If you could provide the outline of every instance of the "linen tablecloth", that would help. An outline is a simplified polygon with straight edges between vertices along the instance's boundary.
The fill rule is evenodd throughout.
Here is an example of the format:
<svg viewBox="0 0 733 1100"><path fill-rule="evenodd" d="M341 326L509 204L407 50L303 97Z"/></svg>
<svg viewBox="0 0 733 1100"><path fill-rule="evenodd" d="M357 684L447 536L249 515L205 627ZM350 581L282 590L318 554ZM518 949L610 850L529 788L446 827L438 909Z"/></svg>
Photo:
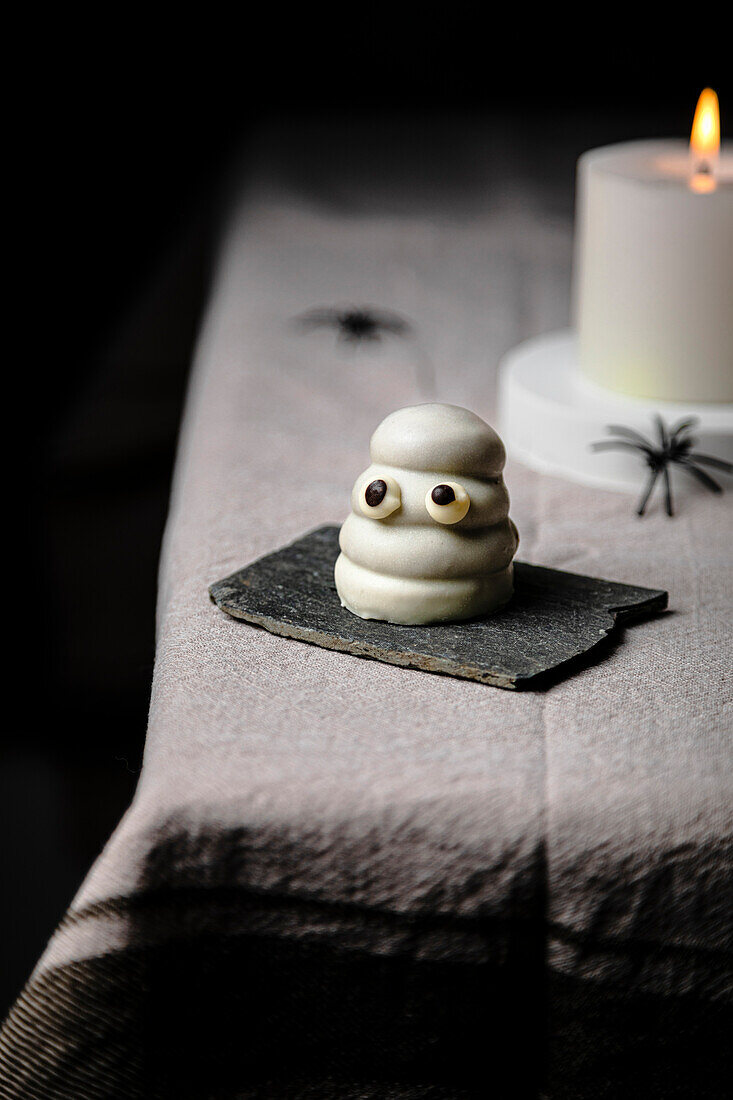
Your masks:
<svg viewBox="0 0 733 1100"><path fill-rule="evenodd" d="M13 1097L235 1097L724 1096L731 1031L731 508L729 499L690 491L672 522L656 507L640 522L631 498L540 476L509 460L506 477L524 560L670 591L670 613L632 627L598 660L545 692L515 693L370 661L276 637L223 615L209 601L207 585L316 526L345 517L352 480L367 465L369 435L387 412L407 404L436 399L466 406L494 422L498 356L519 340L567 324L571 248L572 157L559 154L542 180L529 153L504 141L500 127L405 128L387 136L324 128L264 136L225 238L192 373L160 572L157 654L143 771L133 804L91 872L10 1016L3 1037L4 1094ZM329 328L305 329L296 319L311 308L348 305L394 310L410 324L409 334L348 343Z"/></svg>

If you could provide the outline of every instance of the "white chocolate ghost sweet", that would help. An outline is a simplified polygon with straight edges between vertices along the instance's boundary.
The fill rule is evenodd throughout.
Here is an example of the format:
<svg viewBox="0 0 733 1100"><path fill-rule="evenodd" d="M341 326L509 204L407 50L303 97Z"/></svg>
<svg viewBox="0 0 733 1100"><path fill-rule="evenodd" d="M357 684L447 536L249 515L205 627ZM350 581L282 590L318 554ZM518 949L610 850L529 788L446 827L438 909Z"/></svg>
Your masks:
<svg viewBox="0 0 733 1100"><path fill-rule="evenodd" d="M502 476L506 453L500 437L481 418L464 408L442 404L425 404L404 408L387 416L372 435L370 446L372 463L357 480L351 495L352 511L340 530L340 553L335 566L335 582L342 605L359 617L412 625L467 619L495 611L510 599L513 591L513 559L519 541L516 529L509 517L509 499Z"/></svg>

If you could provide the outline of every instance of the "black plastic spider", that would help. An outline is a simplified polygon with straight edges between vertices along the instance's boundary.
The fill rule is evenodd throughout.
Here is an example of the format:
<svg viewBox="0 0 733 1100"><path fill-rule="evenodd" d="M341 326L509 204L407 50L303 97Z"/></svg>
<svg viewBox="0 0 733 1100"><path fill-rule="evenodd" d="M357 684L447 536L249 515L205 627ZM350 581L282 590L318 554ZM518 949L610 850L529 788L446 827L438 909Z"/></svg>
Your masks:
<svg viewBox="0 0 733 1100"><path fill-rule="evenodd" d="M700 466L709 466L728 474L733 474L733 463L690 450L697 441L688 433L699 421L693 417L684 419L668 430L661 416L657 416L655 420L659 438L659 446L633 429L616 425L609 425L607 431L623 438L596 442L591 445L593 450L627 449L636 451L643 455L650 472L637 512L638 516L643 516L657 479L662 476L664 480L666 511L668 516L674 516L671 488L670 465L675 464L697 479L700 483L714 493L723 493L722 486Z"/></svg>
<svg viewBox="0 0 733 1100"><path fill-rule="evenodd" d="M396 314L367 307L344 307L342 308L316 308L300 316L298 320L302 325L308 328L331 327L336 329L340 340L351 342L358 342L366 340L379 340L384 333L402 337L409 332L409 324Z"/></svg>

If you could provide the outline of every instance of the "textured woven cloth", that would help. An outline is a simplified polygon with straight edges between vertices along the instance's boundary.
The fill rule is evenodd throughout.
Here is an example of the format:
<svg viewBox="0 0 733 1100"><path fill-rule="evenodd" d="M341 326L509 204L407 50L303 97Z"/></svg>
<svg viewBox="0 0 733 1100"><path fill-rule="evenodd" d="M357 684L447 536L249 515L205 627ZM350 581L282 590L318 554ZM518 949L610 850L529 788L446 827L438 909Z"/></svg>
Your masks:
<svg viewBox="0 0 733 1100"><path fill-rule="evenodd" d="M416 1097L532 1096L577 1097L724 1096L731 1025L731 548L733 520L730 500L690 490L673 522L657 506L640 522L631 499L539 476L510 461L505 472L524 560L670 591L670 614L630 627L602 658L545 692L518 694L369 661L276 637L222 615L208 600L207 585L316 525L344 518L353 477L367 465L369 435L385 414L402 405L436 399L466 406L493 421L498 356L520 339L566 324L571 244L569 161L542 187L518 156L509 163L479 127L414 146L380 162L378 150L322 158L335 144L327 132L265 143L225 242L193 370L161 567L157 655L143 771L134 803L85 882L5 1027L3 1080L9 1097L211 1096ZM308 309L348 304L394 310L411 323L409 334L353 343L295 321ZM442 158L440 187L429 175Z"/></svg>

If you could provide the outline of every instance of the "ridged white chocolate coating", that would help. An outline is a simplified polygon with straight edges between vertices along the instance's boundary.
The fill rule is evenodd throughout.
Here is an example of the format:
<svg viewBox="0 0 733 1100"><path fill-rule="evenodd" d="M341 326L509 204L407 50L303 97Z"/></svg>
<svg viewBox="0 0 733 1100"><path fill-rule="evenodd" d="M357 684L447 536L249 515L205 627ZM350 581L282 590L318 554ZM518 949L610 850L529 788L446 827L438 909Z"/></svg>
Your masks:
<svg viewBox="0 0 733 1100"><path fill-rule="evenodd" d="M342 526L339 542L342 552L355 563L379 573L427 579L438 578L468 578L505 568L513 559L517 543L513 527L508 519L489 527L462 529L462 521L455 525L455 529L432 522L431 527L390 526L352 513Z"/></svg>
<svg viewBox="0 0 733 1100"><path fill-rule="evenodd" d="M337 560L335 570L336 585L344 607L365 619L382 619L402 625L422 625L444 621L460 621L495 611L508 602L513 592L513 566L490 575L458 579L417 579L376 573L355 564L342 553Z"/></svg>
<svg viewBox="0 0 733 1100"><path fill-rule="evenodd" d="M371 462L397 466L414 470L439 472L443 477L452 474L488 478L500 475L506 460L504 445L496 432L477 415L461 407L444 404L425 404L403 408L387 416L376 429L370 441Z"/></svg>
<svg viewBox="0 0 733 1100"><path fill-rule="evenodd" d="M456 406L434 404L408 407L391 414L379 425L370 442L372 464L358 477L351 495L352 512L340 531L341 552L335 567L335 582L343 606L360 616L410 625L464 619L491 612L506 603L512 594L513 559L518 541L516 529L508 516L509 500L501 474L505 459L504 446L495 432L475 414ZM457 482L471 497L467 514L455 524L443 524L430 517L425 499L437 485ZM400 488L400 506L383 519L373 518L363 500L366 487L374 480L392 478Z"/></svg>

